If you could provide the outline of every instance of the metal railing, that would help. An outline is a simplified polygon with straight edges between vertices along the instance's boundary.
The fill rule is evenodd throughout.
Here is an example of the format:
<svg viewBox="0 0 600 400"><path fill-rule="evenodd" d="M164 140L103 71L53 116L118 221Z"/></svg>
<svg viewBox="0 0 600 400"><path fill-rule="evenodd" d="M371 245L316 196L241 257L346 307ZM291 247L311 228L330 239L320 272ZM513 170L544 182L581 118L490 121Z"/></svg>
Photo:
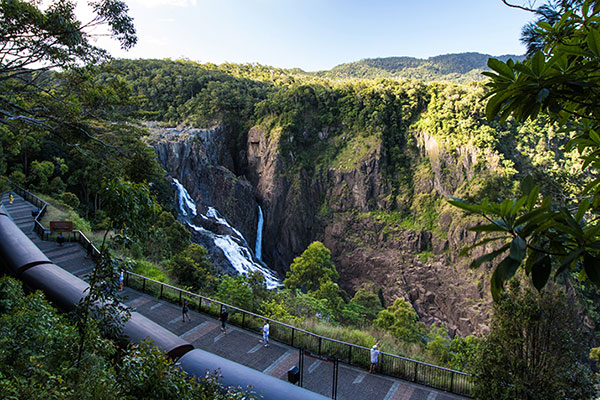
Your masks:
<svg viewBox="0 0 600 400"><path fill-rule="evenodd" d="M230 323L259 334L264 320L269 321L270 327L270 337L281 342L297 348L302 347L309 353L338 360L347 364L368 368L370 364L370 349L365 347L322 336L242 309L168 284L154 280L132 272L127 272L124 283L129 287L181 305L183 299L188 300L190 307L200 312L218 317L225 306L228 310ZM458 394L472 397L473 382L470 374L386 353L381 353L378 367L380 373Z"/></svg>
<svg viewBox="0 0 600 400"><path fill-rule="evenodd" d="M281 342L319 356L338 360L347 364L367 368L370 364L370 349L365 347L322 336L242 309L165 283L154 280L126 270L125 281L126 286L181 305L184 298L188 300L190 307L202 313L218 317L225 306L228 310L230 323L259 334L265 320L270 322L270 337ZM470 374L382 352L377 372L457 394L472 397L473 382ZM34 224L34 230L45 240L50 239L50 232L39 222L46 210L46 203L36 196L18 186L14 191L25 199L39 208ZM92 257L99 257L100 253L80 230L67 233L66 240L79 242Z"/></svg>
<svg viewBox="0 0 600 400"><path fill-rule="evenodd" d="M19 195L25 200L31 203L39 209L33 212L34 218L34 231L44 240L49 240L56 239L57 235L42 225L41 221L47 209L47 203L30 192L16 185L13 185L13 191ZM100 256L100 252L85 235L79 230L72 230L74 231L60 233L66 242L78 242L88 253L91 257L95 259Z"/></svg>

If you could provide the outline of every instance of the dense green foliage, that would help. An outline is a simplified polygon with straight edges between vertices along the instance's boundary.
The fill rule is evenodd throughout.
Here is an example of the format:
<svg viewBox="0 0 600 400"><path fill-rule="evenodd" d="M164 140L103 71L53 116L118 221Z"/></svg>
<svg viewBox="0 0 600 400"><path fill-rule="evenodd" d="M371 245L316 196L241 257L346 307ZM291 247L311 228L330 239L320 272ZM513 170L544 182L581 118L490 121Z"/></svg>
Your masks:
<svg viewBox="0 0 600 400"><path fill-rule="evenodd" d="M67 315L62 315L48 303L40 292L25 295L19 282L3 276L0 280L0 396L4 399L46 399L50 398L105 399L146 399L150 398L173 399L233 399L248 398L249 395L230 389L225 394L218 383L218 378L210 376L199 381L190 379L161 352L148 343L120 348L114 343L100 336L97 324L90 325L90 346L86 347L81 363L76 367L75 360L78 349L79 337L78 331Z"/></svg>
<svg viewBox="0 0 600 400"><path fill-rule="evenodd" d="M579 362L587 356L575 309L566 300L564 294L556 290L549 290L540 294L529 288L522 288L513 280L510 290L500 298L495 307L489 334L483 339L474 361L472 370L476 380L476 397L482 399L519 399L528 400L589 399L595 393L591 372L588 367Z"/></svg>
<svg viewBox="0 0 600 400"><path fill-rule="evenodd" d="M300 256L295 258L293 263L290 265L290 269L284 282L285 287L293 290L298 288L305 292L312 292L317 291L324 285L331 281L336 282L339 276L330 257L330 252L321 242L313 242L308 247Z"/></svg>

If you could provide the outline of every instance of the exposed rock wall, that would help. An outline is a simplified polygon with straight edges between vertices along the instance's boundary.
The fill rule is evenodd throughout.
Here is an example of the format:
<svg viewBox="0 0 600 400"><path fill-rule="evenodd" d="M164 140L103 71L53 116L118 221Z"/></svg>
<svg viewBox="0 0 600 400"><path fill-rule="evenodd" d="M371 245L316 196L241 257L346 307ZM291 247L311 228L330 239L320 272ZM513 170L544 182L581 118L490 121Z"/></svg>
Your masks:
<svg viewBox="0 0 600 400"><path fill-rule="evenodd" d="M246 178L236 176L233 172L233 160L226 146L227 129L221 126L211 129L204 130L183 128L153 128L153 138L152 142L160 163L170 175L180 181L200 208L201 212L205 213L208 205L212 205L234 226L241 232L249 243L255 243L258 214L257 205L254 195L254 188Z"/></svg>
<svg viewBox="0 0 600 400"><path fill-rule="evenodd" d="M247 174L265 211L265 251L270 255L265 259L282 270L314 240L320 240L329 248L340 275L340 285L351 294L365 281L371 281L383 288L386 299L403 298L410 302L425 322L444 322L454 333L467 334L485 331L490 309L489 285L485 280L485 271L471 271L455 255L463 244L476 239L476 235L467 231L467 225L452 214L444 214L442 223L448 235L436 236L429 232L418 232L371 220L366 212L380 210L390 210L396 201L391 194L391 188L382 177L379 149L369 154L352 171L330 168L327 173L310 176L301 171L294 174L285 164L278 150L277 134L267 135L261 128L255 127L249 131L246 164ZM451 195L476 162L470 154L460 163L441 150L433 138L427 137L422 156L433 157L432 175L415 184L416 192L429 193L433 190L445 197ZM419 254L429 249L435 253L429 261L421 261ZM448 179L444 174L449 169L443 165L452 165L454 178Z"/></svg>
<svg viewBox="0 0 600 400"><path fill-rule="evenodd" d="M339 170L332 168L324 172L310 172L288 165L280 152L277 132L267 133L258 126L248 131L246 148L236 155L235 165L241 165L242 171L232 172L234 163L226 147L228 129L218 127L211 130L161 130L159 137L154 143L160 162L170 174L181 181L199 204L214 204L244 235L252 247L255 241L256 203L261 204L264 213L263 260L272 268L284 272L295 257L301 254L312 241L321 240L332 252L332 256L340 274L340 285L351 294L365 281L371 281L382 288L386 299L391 303L396 298L402 298L410 302L425 323L443 322L453 331L464 335L485 330L490 308L489 287L485 271L470 271L456 255L459 247L476 239L475 234L467 231L468 221L458 220L459 213L445 213L440 217L439 226L443 235L411 230L375 220L367 212L391 209L397 200L391 195L392 189L382 176L379 148L366 156L352 169ZM425 195L436 193L444 197L452 195L460 183L469 177L479 155L475 150L463 149L457 154L447 154L432 137L420 135L421 156L431 159L431 173L414 182L415 192Z"/></svg>

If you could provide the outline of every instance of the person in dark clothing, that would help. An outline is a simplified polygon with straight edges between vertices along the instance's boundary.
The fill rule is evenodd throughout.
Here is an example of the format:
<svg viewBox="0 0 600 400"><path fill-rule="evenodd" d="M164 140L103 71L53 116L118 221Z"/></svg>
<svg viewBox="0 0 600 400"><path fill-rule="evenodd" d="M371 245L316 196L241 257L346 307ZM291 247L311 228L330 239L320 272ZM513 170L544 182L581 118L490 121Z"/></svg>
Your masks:
<svg viewBox="0 0 600 400"><path fill-rule="evenodd" d="M182 318L183 322L185 322L185 318L187 315L188 320L191 321L191 319L188 313L189 312L189 308L188 301L186 300L184 300L182 308Z"/></svg>
<svg viewBox="0 0 600 400"><path fill-rule="evenodd" d="M220 315L221 327L221 331L225 333L226 334L227 333L227 329L226 324L228 320L228 312L226 308L224 307Z"/></svg>

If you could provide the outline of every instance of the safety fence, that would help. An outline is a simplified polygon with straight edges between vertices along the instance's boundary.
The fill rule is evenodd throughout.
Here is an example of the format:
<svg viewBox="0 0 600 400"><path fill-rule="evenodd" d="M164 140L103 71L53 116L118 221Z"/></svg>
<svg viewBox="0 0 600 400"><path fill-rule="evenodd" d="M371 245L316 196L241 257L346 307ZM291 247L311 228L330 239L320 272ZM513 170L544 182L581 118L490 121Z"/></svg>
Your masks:
<svg viewBox="0 0 600 400"><path fill-rule="evenodd" d="M21 196L24 200L29 202L39 209L32 211L32 215L34 218L34 231L44 240L56 240L60 235L65 242L78 242L88 253L91 257L96 258L100 256L100 252L82 232L78 230L74 230L70 232L53 233L40 222L46 211L48 205L44 201L30 192L18 186L13 187L14 192Z"/></svg>
<svg viewBox="0 0 600 400"><path fill-rule="evenodd" d="M184 299L188 301L190 307L202 313L218 317L225 306L227 308L231 324L259 334L265 320L270 324L270 338L297 348L302 348L308 353L364 368L368 368L370 364L370 349L365 347L321 336L307 331L242 309L192 292L130 272L125 277L126 286L181 305ZM380 353L380 359L377 372L454 393L471 397L473 384L471 375L466 373L386 353Z"/></svg>
<svg viewBox="0 0 600 400"><path fill-rule="evenodd" d="M242 309L168 284L154 280L126 270L125 281L126 286L181 305L185 298L191 307L199 312L218 317L225 306L228 310L230 323L250 331L260 333L264 321L270 321L270 338L300 349L307 353L367 369L370 364L370 349L365 347L321 336L307 331ZM379 357L378 372L387 375L461 395L472 397L473 381L470 374L382 352ZM38 207L35 217L34 230L45 240L52 239L50 231L39 222L46 210L46 203L26 190L16 187L14 191L26 200ZM75 241L80 243L92 257L99 257L100 253L81 231L64 233L66 241Z"/></svg>

